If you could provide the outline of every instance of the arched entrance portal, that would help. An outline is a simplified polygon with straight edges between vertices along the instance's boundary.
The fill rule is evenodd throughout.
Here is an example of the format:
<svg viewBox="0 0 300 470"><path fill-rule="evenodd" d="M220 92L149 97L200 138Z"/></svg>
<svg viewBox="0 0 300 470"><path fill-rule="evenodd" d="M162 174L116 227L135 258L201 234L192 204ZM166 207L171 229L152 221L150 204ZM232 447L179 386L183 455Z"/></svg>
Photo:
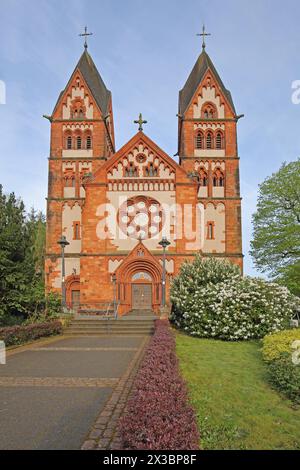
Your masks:
<svg viewBox="0 0 300 470"><path fill-rule="evenodd" d="M66 296L67 306L72 309L76 311L79 307L80 303L80 279L78 275L72 275L68 276L66 280Z"/></svg>
<svg viewBox="0 0 300 470"><path fill-rule="evenodd" d="M117 298L120 303L120 313L126 313L132 310L146 310L151 309L157 312L161 304L161 289L162 269L159 263L140 242L136 248L120 266L115 272L117 285Z"/></svg>

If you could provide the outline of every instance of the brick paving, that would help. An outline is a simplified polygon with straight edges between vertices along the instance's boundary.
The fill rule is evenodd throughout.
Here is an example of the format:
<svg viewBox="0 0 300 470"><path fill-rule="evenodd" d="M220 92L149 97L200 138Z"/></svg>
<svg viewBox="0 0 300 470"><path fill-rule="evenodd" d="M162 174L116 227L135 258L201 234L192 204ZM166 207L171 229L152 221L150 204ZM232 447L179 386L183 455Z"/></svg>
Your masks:
<svg viewBox="0 0 300 470"><path fill-rule="evenodd" d="M46 377L41 378L39 377L0 377L0 387L69 387L96 387L100 388L115 387L119 380L118 378L84 378Z"/></svg>
<svg viewBox="0 0 300 470"><path fill-rule="evenodd" d="M120 437L117 430L118 422L124 411L127 400L131 391L134 379L148 342L150 338L146 337L145 338L131 361L125 373L120 379L112 394L101 411L85 441L82 446L82 450L91 450L95 449L104 450L108 449L117 450L121 448Z"/></svg>
<svg viewBox="0 0 300 470"><path fill-rule="evenodd" d="M139 348L125 347L119 347L121 348L115 347L101 347L97 348L97 347L92 348L84 347L78 347L74 348L70 347L53 347L45 348L42 347L38 348L32 348L27 350L32 351L37 351L35 352L44 351L137 351L138 349Z"/></svg>

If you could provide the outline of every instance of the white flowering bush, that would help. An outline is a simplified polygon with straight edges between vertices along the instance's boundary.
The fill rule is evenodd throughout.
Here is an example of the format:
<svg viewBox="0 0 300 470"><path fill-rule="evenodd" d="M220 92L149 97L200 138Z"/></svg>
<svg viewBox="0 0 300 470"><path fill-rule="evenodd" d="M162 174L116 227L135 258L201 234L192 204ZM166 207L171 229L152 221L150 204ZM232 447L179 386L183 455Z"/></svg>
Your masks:
<svg viewBox="0 0 300 470"><path fill-rule="evenodd" d="M241 277L239 268L228 262L211 258L204 260L198 255L193 263L185 263L182 267L179 274L172 283L171 292L172 309L171 320L178 327L195 336L214 338L226 340L246 340L260 338L271 332L278 331L287 327L292 316L296 298L284 287L257 278Z"/></svg>

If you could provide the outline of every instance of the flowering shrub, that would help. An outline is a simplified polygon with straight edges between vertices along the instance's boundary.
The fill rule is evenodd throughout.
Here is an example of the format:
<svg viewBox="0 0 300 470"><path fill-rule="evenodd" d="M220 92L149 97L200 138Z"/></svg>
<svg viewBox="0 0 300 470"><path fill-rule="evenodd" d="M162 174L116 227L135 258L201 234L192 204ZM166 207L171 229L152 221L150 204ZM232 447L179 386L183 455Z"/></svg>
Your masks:
<svg viewBox="0 0 300 470"><path fill-rule="evenodd" d="M140 449L167 450L195 450L199 448L199 437L194 412L188 402L187 390L184 382L179 373L178 362L175 351L175 341L167 321L157 320L155 332L146 351L145 356L134 383L133 393L127 404L125 415L121 419L119 423L119 430L124 450Z"/></svg>
<svg viewBox="0 0 300 470"><path fill-rule="evenodd" d="M292 345L295 341L300 340L300 328L293 328L295 329L286 330L265 336L263 339L263 346L262 351L264 360L268 362L272 361L279 358L283 353L292 354Z"/></svg>
<svg viewBox="0 0 300 470"><path fill-rule="evenodd" d="M273 283L269 283L261 279L240 276L239 269L228 262L215 259L204 260L198 255L193 263L184 263L178 276L174 279L171 290L172 310L171 320L180 328L192 335L203 337L210 337L228 340L243 340L261 338L268 333L280 330L287 326L292 315L296 299L286 288Z"/></svg>
<svg viewBox="0 0 300 470"><path fill-rule="evenodd" d="M0 340L4 341L6 346L8 346L20 344L43 337L62 333L62 324L58 321L51 321L53 322L30 324L32 325L20 326L6 327L0 328Z"/></svg>

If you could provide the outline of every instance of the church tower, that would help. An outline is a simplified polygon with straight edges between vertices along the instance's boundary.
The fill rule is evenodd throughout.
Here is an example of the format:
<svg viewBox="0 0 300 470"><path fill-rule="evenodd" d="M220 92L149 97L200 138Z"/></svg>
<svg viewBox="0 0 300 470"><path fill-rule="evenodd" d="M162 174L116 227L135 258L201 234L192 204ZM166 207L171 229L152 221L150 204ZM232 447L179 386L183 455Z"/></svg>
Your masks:
<svg viewBox="0 0 300 470"><path fill-rule="evenodd" d="M82 223L82 210L85 198L85 190L83 184L86 177L93 173L104 163L111 158L115 151L114 130L111 92L106 87L88 51L86 42L84 51L65 88L60 94L51 116L44 116L50 121L51 127L48 186L47 211L46 276L46 285L49 290L60 290L61 284L61 250L57 242L63 234L70 244L65 248L66 258L66 279L73 284L68 287L67 292L75 297L79 295L80 258L83 228Z"/></svg>
<svg viewBox="0 0 300 470"><path fill-rule="evenodd" d="M214 256L228 259L243 268L241 224L241 205L238 149L237 144L237 122L241 116L237 116L231 94L225 87L206 50L204 38L207 35L203 27L203 39L202 52L198 58L184 86L179 94L178 131L178 152L180 165L193 177L199 182L198 201L204 211L204 243L202 251L204 256Z"/></svg>

